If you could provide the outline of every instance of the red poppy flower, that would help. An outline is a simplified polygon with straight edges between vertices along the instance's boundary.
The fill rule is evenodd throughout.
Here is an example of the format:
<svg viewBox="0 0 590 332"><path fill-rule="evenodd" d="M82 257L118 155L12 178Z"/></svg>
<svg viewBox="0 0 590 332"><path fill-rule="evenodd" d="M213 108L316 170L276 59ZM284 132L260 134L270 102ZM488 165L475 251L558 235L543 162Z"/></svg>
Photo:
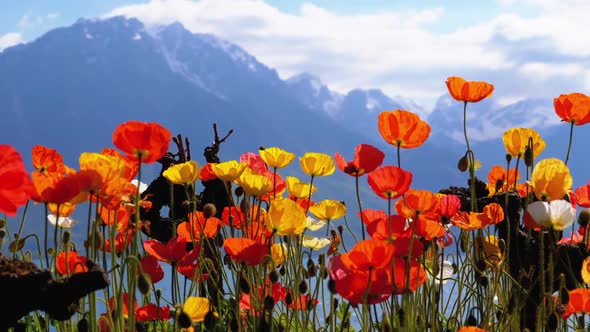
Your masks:
<svg viewBox="0 0 590 332"><path fill-rule="evenodd" d="M70 251L66 252L60 252L56 260L56 268L60 274L65 275L71 275L77 273L83 272L87 272L88 268L86 264L87 257L83 256L79 256L76 251Z"/></svg>
<svg viewBox="0 0 590 332"><path fill-rule="evenodd" d="M113 133L113 141L116 147L135 160L139 159L144 163L149 164L155 162L165 155L168 150L169 145L172 135L166 128L156 123L148 123L137 121L129 121L118 126Z"/></svg>
<svg viewBox="0 0 590 332"><path fill-rule="evenodd" d="M148 274L152 283L154 284L163 279L164 273L162 266L158 264L158 260L153 256L148 255L141 258L140 263L141 261L142 271Z"/></svg>
<svg viewBox="0 0 590 332"><path fill-rule="evenodd" d="M264 256L269 255L269 251L267 245L264 244L252 239L240 238L226 238L223 245L226 252L232 259L239 263L244 263L251 266L260 264Z"/></svg>
<svg viewBox="0 0 590 332"><path fill-rule="evenodd" d="M459 197L455 195L450 194L446 195L440 199L439 209L440 209L439 213L442 218L446 218L446 220L450 220L459 210L461 206L461 201Z"/></svg>
<svg viewBox="0 0 590 332"><path fill-rule="evenodd" d="M376 169L368 175L368 182L372 190L380 197L386 199L394 199L404 194L409 189L412 179L412 173L409 172L395 166L384 166Z"/></svg>
<svg viewBox="0 0 590 332"><path fill-rule="evenodd" d="M567 305L566 310L563 314L563 318L568 319L573 313L579 313L590 314L590 289L586 288L577 288L569 291L569 301Z"/></svg>
<svg viewBox="0 0 590 332"><path fill-rule="evenodd" d="M426 273L423 266L416 259L412 259L409 265L409 269L407 269L407 260L404 258L394 257L394 269L395 273L394 278L394 293L398 294L402 294L408 290L412 292L416 290L421 285L426 281ZM405 278L409 275L408 279Z"/></svg>
<svg viewBox="0 0 590 332"><path fill-rule="evenodd" d="M178 262L183 258L186 253L187 241L184 237L180 236L171 239L165 244L157 240L147 240L143 242L143 246L147 253L153 256L159 260L170 264Z"/></svg>
<svg viewBox="0 0 590 332"><path fill-rule="evenodd" d="M339 294L353 305L364 303L374 304L382 302L389 298L393 291L391 268L379 269L367 271L352 270L343 263L342 258L343 255L338 255L330 258L329 269L330 277L335 283L335 289Z"/></svg>
<svg viewBox="0 0 590 332"><path fill-rule="evenodd" d="M421 146L427 139L432 128L415 113L403 110L395 110L393 111L386 111L379 114L378 119L378 130L385 141L397 147L409 149Z"/></svg>
<svg viewBox="0 0 590 332"><path fill-rule="evenodd" d="M503 166L495 165L490 170L488 174L488 188L492 195L497 194L495 193L503 192L513 187L516 181L520 180L520 172L516 168L512 168L507 172Z"/></svg>
<svg viewBox="0 0 590 332"><path fill-rule="evenodd" d="M258 292L258 299L257 303L263 303L264 296L270 295L273 299L276 304L285 297L286 293L286 288L279 281L271 285L270 281L267 279L264 286L258 285L256 288ZM240 299L240 308L243 310L249 310L251 314L253 314L256 316L260 316L261 310L256 311L254 307L253 309L251 297L256 293L252 291L248 294L242 293Z"/></svg>
<svg viewBox="0 0 590 332"><path fill-rule="evenodd" d="M146 322L159 320L166 321L171 318L169 304L163 307L159 307L152 303L143 306L136 309L135 313L138 321Z"/></svg>
<svg viewBox="0 0 590 332"><path fill-rule="evenodd" d="M127 318L129 314L129 294L125 292L121 293L122 299L122 311L123 317ZM116 304L117 306L117 301L115 297L110 297L108 303L108 307L110 312L111 312L117 309ZM132 310L134 310L135 311L138 307L138 303L137 299L135 299Z"/></svg>
<svg viewBox="0 0 590 332"><path fill-rule="evenodd" d="M575 190L575 198L577 205L578 205L585 208L590 208L590 182L587 184L583 185L579 187Z"/></svg>
<svg viewBox="0 0 590 332"><path fill-rule="evenodd" d="M319 303L319 300L318 300L307 294L302 294L296 297L293 297L292 301L288 304L287 305L288 308L298 310L308 310L312 308L314 306Z"/></svg>
<svg viewBox="0 0 590 332"><path fill-rule="evenodd" d="M356 147L353 159L352 161L347 162L340 153L335 153L334 157L337 167L343 172L352 176L361 176L364 174L371 172L381 165L385 156L383 152L372 145L366 144L361 144Z"/></svg>
<svg viewBox="0 0 590 332"><path fill-rule="evenodd" d="M401 236L408 236L412 231L406 228L406 218L398 215L393 215L389 218L389 225L387 221L388 219L386 216L375 220L367 224L367 232L372 239L379 240L394 240Z"/></svg>
<svg viewBox="0 0 590 332"><path fill-rule="evenodd" d="M26 203L35 191L34 187L32 183L21 156L16 149L8 145L0 145L0 212L3 212L10 216L15 216L18 208Z"/></svg>
<svg viewBox="0 0 590 332"><path fill-rule="evenodd" d="M242 163L246 163L250 169L254 171L259 174L262 174L268 171L268 167L265 162L259 154L250 152L248 152L241 155L240 158L239 162Z"/></svg>
<svg viewBox="0 0 590 332"><path fill-rule="evenodd" d="M556 114L561 118L563 122L568 122L577 125L582 125L590 122L590 97L581 93L572 93L568 94L562 94L557 98L554 99L554 106Z"/></svg>
<svg viewBox="0 0 590 332"><path fill-rule="evenodd" d="M217 177L214 172L212 168L212 164L210 163L206 163L201 169L199 176L199 179L204 182L211 181L217 179Z"/></svg>
<svg viewBox="0 0 590 332"><path fill-rule="evenodd" d="M458 101L469 102L478 102L482 100L491 96L494 90L494 86L486 82L480 81L465 81L462 77L452 76L447 79L446 84L449 92L454 99Z"/></svg>

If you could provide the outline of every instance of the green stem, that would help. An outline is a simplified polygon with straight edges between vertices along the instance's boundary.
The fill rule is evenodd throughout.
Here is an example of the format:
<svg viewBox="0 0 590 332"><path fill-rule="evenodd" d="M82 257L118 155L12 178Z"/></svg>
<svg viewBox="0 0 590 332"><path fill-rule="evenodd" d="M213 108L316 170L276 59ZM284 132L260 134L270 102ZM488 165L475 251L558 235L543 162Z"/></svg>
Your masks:
<svg viewBox="0 0 590 332"><path fill-rule="evenodd" d="M567 153L565 161L565 162L566 167L569 160L570 153L573 139L573 129L575 124L572 120L570 127L569 141Z"/></svg>

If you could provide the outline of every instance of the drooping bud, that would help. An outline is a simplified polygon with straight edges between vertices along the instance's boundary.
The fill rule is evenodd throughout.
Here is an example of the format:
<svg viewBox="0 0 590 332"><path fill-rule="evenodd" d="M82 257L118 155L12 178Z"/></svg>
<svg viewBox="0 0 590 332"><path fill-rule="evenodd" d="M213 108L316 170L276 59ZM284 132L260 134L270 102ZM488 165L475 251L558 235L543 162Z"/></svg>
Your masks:
<svg viewBox="0 0 590 332"><path fill-rule="evenodd" d="M527 167L531 167L533 165L534 159L533 151L530 146L527 146L525 150L523 159L524 159L525 164Z"/></svg>
<svg viewBox="0 0 590 332"><path fill-rule="evenodd" d="M62 237L62 241L65 245L66 244L70 241L71 236L71 232L67 230L63 233Z"/></svg>
<svg viewBox="0 0 590 332"><path fill-rule="evenodd" d="M152 284L150 276L146 273L139 273L138 276L138 281L137 286L140 291L143 295L148 295L151 290Z"/></svg>
<svg viewBox="0 0 590 332"><path fill-rule="evenodd" d="M216 207L215 205L211 203L207 203L203 208L203 213L205 217L206 218L210 218L216 215L217 211Z"/></svg>
<svg viewBox="0 0 590 332"><path fill-rule="evenodd" d="M464 172L467 171L469 164L468 158L466 153L462 158L460 158L458 162L457 167L460 172Z"/></svg>
<svg viewBox="0 0 590 332"><path fill-rule="evenodd" d="M590 210L586 209L585 209L580 212L580 213L577 221L579 225L583 227L587 226L590 220Z"/></svg>
<svg viewBox="0 0 590 332"><path fill-rule="evenodd" d="M299 287L298 287L301 294L305 294L308 290L308 285L306 281L304 279L299 285Z"/></svg>
<svg viewBox="0 0 590 332"><path fill-rule="evenodd" d="M278 272L276 270L272 270L269 274L269 278L272 284L278 282L279 276Z"/></svg>
<svg viewBox="0 0 590 332"><path fill-rule="evenodd" d="M89 329L89 324L87 319L85 318L87 317L83 317L78 321L77 326L77 331L80 332L87 332Z"/></svg>
<svg viewBox="0 0 590 332"><path fill-rule="evenodd" d="M241 292L245 294L249 294L250 292L250 283L244 278L242 276L239 280L239 287Z"/></svg>

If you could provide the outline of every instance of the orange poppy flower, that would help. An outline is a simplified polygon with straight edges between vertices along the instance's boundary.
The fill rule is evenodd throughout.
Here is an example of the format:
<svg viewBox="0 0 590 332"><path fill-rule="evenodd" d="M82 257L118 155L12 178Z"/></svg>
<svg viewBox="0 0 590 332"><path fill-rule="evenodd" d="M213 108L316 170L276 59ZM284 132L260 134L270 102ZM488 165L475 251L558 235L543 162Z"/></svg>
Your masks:
<svg viewBox="0 0 590 332"><path fill-rule="evenodd" d="M460 328L459 329L457 332L486 332L486 330L485 329L474 326L464 326Z"/></svg>
<svg viewBox="0 0 590 332"><path fill-rule="evenodd" d="M575 125L582 125L590 122L590 97L584 94L575 92L577 93L563 94L554 99L554 108L557 115L565 122L573 123Z"/></svg>
<svg viewBox="0 0 590 332"><path fill-rule="evenodd" d="M140 159L143 163L149 164L158 160L167 153L172 134L164 127L156 123L149 123L137 121L129 121L118 126L113 133L113 141L116 147L125 153L134 160Z"/></svg>
<svg viewBox="0 0 590 332"><path fill-rule="evenodd" d="M35 145L32 150L32 162L33 166L38 172L45 173L54 173L62 175L66 173L66 168L61 154L57 150L53 149L40 145Z"/></svg>
<svg viewBox="0 0 590 332"><path fill-rule="evenodd" d="M56 268L60 274L65 275L71 275L77 273L83 272L87 272L88 268L86 264L87 258L84 256L79 256L76 251L69 251L67 252L60 252L57 257L56 262Z"/></svg>
<svg viewBox="0 0 590 332"><path fill-rule="evenodd" d="M406 218L410 219L423 218L431 220L438 220L440 199L437 195L427 190L421 190L411 189L406 192L404 200L398 200L395 205L395 208L398 213Z"/></svg>
<svg viewBox="0 0 590 332"><path fill-rule="evenodd" d="M130 215L128 208L124 206L119 206L117 210L110 209L103 207L99 209L99 213L102 220L105 225L117 225L119 229L127 227Z"/></svg>
<svg viewBox="0 0 590 332"><path fill-rule="evenodd" d="M422 238L426 240L432 240L443 236L445 232L445 227L438 221L431 220L421 217L417 218L411 222L409 230L414 229L414 234L417 236Z"/></svg>
<svg viewBox="0 0 590 332"><path fill-rule="evenodd" d="M374 219L369 219L367 225L367 232L372 239L379 240L394 240L400 237L405 236L409 236L410 231L406 230L406 218L398 215L392 215L389 219L389 224L387 221L387 217L384 212L384 216L382 218ZM364 219L366 223L368 219Z"/></svg>
<svg viewBox="0 0 590 332"><path fill-rule="evenodd" d="M124 168L123 172L120 176L129 181L133 180L137 174L139 169L139 165L134 160L127 156L122 155L121 153L116 150L112 148L102 148L104 149L100 152L104 155L110 156L118 158L123 162Z"/></svg>
<svg viewBox="0 0 590 332"><path fill-rule="evenodd" d="M211 181L217 179L217 177L214 172L212 166L214 165L211 163L206 163L201 169L201 171L199 175L199 179L204 182Z"/></svg>
<svg viewBox="0 0 590 332"><path fill-rule="evenodd" d="M35 192L35 190L20 154L16 149L8 145L0 145L0 211L5 213L10 216L16 215L17 209L28 201Z"/></svg>
<svg viewBox="0 0 590 332"><path fill-rule="evenodd" d="M383 166L375 170L368 175L368 182L372 190L380 197L386 199L394 199L404 194L409 189L412 179L412 173L409 172L395 166Z"/></svg>
<svg viewBox="0 0 590 332"><path fill-rule="evenodd" d="M390 265L392 257L393 257L394 249L391 245L384 241L370 239L359 241L349 252L341 255L340 257L344 265L350 269L355 270L360 270L379 269L384 268Z"/></svg>
<svg viewBox="0 0 590 332"><path fill-rule="evenodd" d="M494 86L486 82L480 81L465 81L462 77L452 76L447 79L446 84L449 92L454 99L458 101L469 102L478 102L482 100L491 96L494 90Z"/></svg>
<svg viewBox="0 0 590 332"><path fill-rule="evenodd" d="M343 172L351 176L361 176L364 174L369 173L381 165L385 156L383 152L372 145L366 144L361 144L356 147L352 161L347 162L340 153L335 153L334 157L337 167Z"/></svg>
<svg viewBox="0 0 590 332"><path fill-rule="evenodd" d="M35 190L31 198L38 202L62 204L70 201L80 193L81 189L79 180L77 175L64 176L53 173L52 174L35 172L32 175L32 180Z"/></svg>
<svg viewBox="0 0 590 332"><path fill-rule="evenodd" d="M407 269L407 260L404 258L394 257L394 269L395 273L394 278L394 293L398 294L402 294L408 290L413 292L426 281L426 273L423 266L418 260L414 259L410 260L409 269ZM408 279L405 278L409 275Z"/></svg>
<svg viewBox="0 0 590 332"><path fill-rule="evenodd" d="M294 297L291 302L287 305L288 308L298 310L311 310L315 305L319 303L319 300L316 299L307 294L302 294L297 297Z"/></svg>
<svg viewBox="0 0 590 332"><path fill-rule="evenodd" d="M204 212L198 211L188 213L189 221L180 223L177 227L177 232L180 237L184 237L187 242L192 242L193 237L196 241L200 241L202 235L208 238L212 238L216 236L219 230L220 225L224 222L215 217L205 218ZM191 223L192 225L192 232L191 229Z"/></svg>
<svg viewBox="0 0 590 332"><path fill-rule="evenodd" d="M121 295L122 297L122 307L123 305L122 311L123 317L127 318L129 314L129 294L125 292ZM108 307L110 312L112 312L118 308L116 308L117 302L117 301L115 297L110 297L108 303ZM136 298L134 302L133 309L131 309L135 311L138 307L138 302Z"/></svg>
<svg viewBox="0 0 590 332"><path fill-rule="evenodd" d="M479 213L475 212L469 212L459 211L451 221L453 225L454 225L464 230L469 231L470 230L481 229L491 224L496 224L500 222L504 219L504 212L502 208L498 203L492 203L487 205L483 208L483 212Z"/></svg>
<svg viewBox="0 0 590 332"><path fill-rule="evenodd" d="M265 256L269 255L268 246L255 240L243 238L226 238L223 245L226 252L232 259L239 263L244 263L251 266L260 264Z"/></svg>
<svg viewBox="0 0 590 332"><path fill-rule="evenodd" d="M404 110L395 110L393 111L387 111L383 112L378 115L378 130L386 142L395 146L408 149L420 146L426 141L431 131L431 127L425 121L421 120L419 116L412 112Z"/></svg>
<svg viewBox="0 0 590 332"><path fill-rule="evenodd" d="M105 238L104 245L100 249L106 252L112 252L112 247L114 244L114 249L115 253L121 253L124 249L128 248L132 241L134 234L134 230L131 228L126 228L128 229L121 230L116 233L113 245L111 244L111 240Z"/></svg>
<svg viewBox="0 0 590 332"><path fill-rule="evenodd" d="M501 192L504 192L513 187L516 181L520 180L520 172L516 168L512 168L507 172L503 166L498 165L494 165L490 170L488 174L488 182L487 186L491 196Z"/></svg>

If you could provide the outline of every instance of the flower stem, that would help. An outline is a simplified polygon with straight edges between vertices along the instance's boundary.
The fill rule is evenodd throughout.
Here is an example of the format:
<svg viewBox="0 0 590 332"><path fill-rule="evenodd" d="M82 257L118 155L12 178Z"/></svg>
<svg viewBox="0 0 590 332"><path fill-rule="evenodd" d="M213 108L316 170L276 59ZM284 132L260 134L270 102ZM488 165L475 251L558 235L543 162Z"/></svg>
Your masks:
<svg viewBox="0 0 590 332"><path fill-rule="evenodd" d="M570 127L569 141L567 153L565 161L565 162L566 167L569 160L570 153L573 139L573 133L574 123L572 120Z"/></svg>

